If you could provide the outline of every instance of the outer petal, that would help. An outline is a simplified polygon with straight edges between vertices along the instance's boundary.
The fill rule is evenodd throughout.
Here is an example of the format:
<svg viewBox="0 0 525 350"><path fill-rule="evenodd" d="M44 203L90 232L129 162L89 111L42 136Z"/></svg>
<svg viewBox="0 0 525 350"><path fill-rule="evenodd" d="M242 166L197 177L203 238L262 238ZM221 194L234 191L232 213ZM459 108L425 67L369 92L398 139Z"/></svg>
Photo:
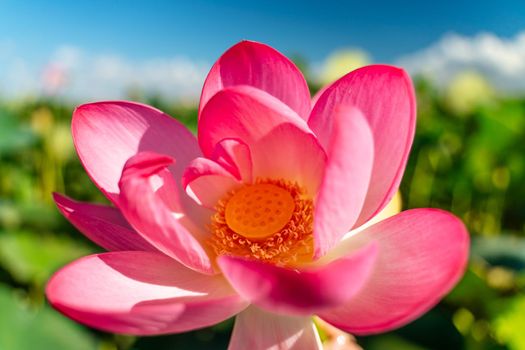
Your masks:
<svg viewBox="0 0 525 350"><path fill-rule="evenodd" d="M117 208L101 205L78 202L60 194L54 192L53 197L60 212L82 233L89 239L103 248L110 251L156 251L156 249L134 230L125 219Z"/></svg>
<svg viewBox="0 0 525 350"><path fill-rule="evenodd" d="M168 155L178 160L176 165L172 169L176 177L180 177L185 166L194 158L201 154L194 136L180 123L157 109L141 104L123 101L99 102L79 106L73 113L72 129L74 142L81 161L90 176L101 190L114 202L119 192L118 182L125 163L128 159L139 152L150 151Z"/></svg>
<svg viewBox="0 0 525 350"><path fill-rule="evenodd" d="M355 223L358 218L367 194L373 163L373 137L367 122L365 118L360 111L352 107L341 107L336 112L333 133L327 150L328 154L328 159L323 180L315 206L314 235L315 246L314 259L322 256L331 248L336 245L339 241Z"/></svg>
<svg viewBox="0 0 525 350"><path fill-rule="evenodd" d="M322 347L319 336L311 318L307 317L299 317L283 316L269 313L252 306L237 315L229 347L228 350L243 350L247 349L254 350L321 350Z"/></svg>
<svg viewBox="0 0 525 350"><path fill-rule="evenodd" d="M175 161L171 158L150 153L139 153L128 161L124 168L120 182L120 195L119 200L121 211L131 225L150 243L161 251L177 260L189 268L205 273L213 273L212 264L204 249L197 238L198 231L189 231L184 224L184 217L179 217L171 209L177 206L178 197L173 176L168 172L167 167Z"/></svg>
<svg viewBox="0 0 525 350"><path fill-rule="evenodd" d="M271 47L260 43L249 41L242 41L225 52L213 66L204 84L199 109L199 114L211 97L224 88L239 85L249 85L265 91L279 99L286 104L304 119L306 120L310 111L310 93L306 82L301 72L289 59Z"/></svg>
<svg viewBox="0 0 525 350"><path fill-rule="evenodd" d="M304 315L312 314L324 309L342 304L356 294L365 283L372 270L377 252L377 246L372 243L357 252L332 262L324 266L304 269L300 270L280 267L272 264L230 256L219 256L218 263L226 278L237 291L242 296L261 308L280 313Z"/></svg>
<svg viewBox="0 0 525 350"><path fill-rule="evenodd" d="M182 184L189 196L193 198L198 203L208 208L214 208L218 201L229 191L239 186L240 182L228 171L219 164L212 160L205 158L195 158L186 169L182 178Z"/></svg>
<svg viewBox="0 0 525 350"><path fill-rule="evenodd" d="M188 269L163 254L150 252L112 252L82 258L68 265L55 274L47 285L46 294L51 304L61 312L78 321L95 328L111 332L140 335L149 335L182 332L212 325L236 314L247 306L246 302L242 301L220 276L207 276Z"/></svg>
<svg viewBox="0 0 525 350"><path fill-rule="evenodd" d="M304 121L285 105L273 97L262 91L246 86L241 86L222 90L209 101L202 112L199 128L199 142L205 155L211 155L216 144L226 138L237 138L243 141L250 149L253 165L253 178L264 177L282 178L297 181L308 189L312 195L316 194L322 177L326 156L321 146Z"/></svg>
<svg viewBox="0 0 525 350"><path fill-rule="evenodd" d="M464 272L468 258L469 236L461 221L449 213L434 209L416 209L403 212L376 224L348 238L337 249L341 252L347 252L371 240L379 242L379 256L372 275L366 284L353 299L341 307L319 313L320 317L339 328L354 334L369 334L387 331L401 326L415 319L432 307L455 285Z"/></svg>
<svg viewBox="0 0 525 350"><path fill-rule="evenodd" d="M416 117L415 98L413 88L409 77L403 70L394 67L381 65L374 65L358 69L346 75L327 88L319 98L312 111L308 124L324 146L328 147L334 124L333 116L336 108L342 104L355 106L361 110L367 119L373 133L375 150L374 165L370 186L363 209L358 220L357 225L363 224L383 208L396 192L402 177L414 135Z"/></svg>

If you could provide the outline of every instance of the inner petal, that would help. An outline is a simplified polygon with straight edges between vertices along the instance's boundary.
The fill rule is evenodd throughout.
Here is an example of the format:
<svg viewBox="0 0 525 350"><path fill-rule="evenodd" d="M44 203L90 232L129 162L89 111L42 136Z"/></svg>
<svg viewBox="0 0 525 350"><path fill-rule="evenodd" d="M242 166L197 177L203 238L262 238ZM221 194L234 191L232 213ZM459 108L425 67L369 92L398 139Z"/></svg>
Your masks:
<svg viewBox="0 0 525 350"><path fill-rule="evenodd" d="M248 184L227 194L223 199L219 200L215 208L216 212L211 219L209 244L217 256L224 255L238 256L266 261L283 266L295 266L312 261L313 252L313 201L307 194L306 190L296 183L280 179L258 179L255 184Z"/></svg>

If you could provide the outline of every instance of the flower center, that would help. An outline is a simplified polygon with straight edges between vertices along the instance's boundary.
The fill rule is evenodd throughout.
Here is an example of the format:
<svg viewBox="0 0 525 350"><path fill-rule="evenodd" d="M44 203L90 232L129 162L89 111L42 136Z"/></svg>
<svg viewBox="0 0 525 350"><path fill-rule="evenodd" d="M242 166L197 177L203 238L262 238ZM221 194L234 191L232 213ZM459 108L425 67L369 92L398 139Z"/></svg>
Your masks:
<svg viewBox="0 0 525 350"><path fill-rule="evenodd" d="M227 225L235 232L242 235L247 238L256 240L268 237L282 229L290 220L293 214L295 207L295 203L293 198L289 192L282 188L272 184L256 184L243 187L235 193L229 200L226 206L225 215Z"/></svg>
<svg viewBox="0 0 525 350"><path fill-rule="evenodd" d="M313 252L313 202L306 194L305 190L295 183L283 180L257 180L255 184L246 185L228 194L218 202L215 208L216 212L212 217L210 226L211 236L208 243L217 255L232 255L253 258L286 266L292 266L311 261Z"/></svg>

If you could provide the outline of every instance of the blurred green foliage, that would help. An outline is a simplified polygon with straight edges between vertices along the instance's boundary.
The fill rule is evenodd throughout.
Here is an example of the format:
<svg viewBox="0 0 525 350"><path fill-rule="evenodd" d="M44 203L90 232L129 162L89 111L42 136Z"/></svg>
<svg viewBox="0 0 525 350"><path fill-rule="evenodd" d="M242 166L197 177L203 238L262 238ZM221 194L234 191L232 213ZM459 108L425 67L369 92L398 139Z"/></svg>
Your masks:
<svg viewBox="0 0 525 350"><path fill-rule="evenodd" d="M436 207L451 211L463 219L471 232L473 244L469 268L463 280L443 302L420 319L401 329L387 334L358 338L359 345L367 349L389 350L402 349L525 349L525 226L523 221L525 202L525 99L488 94L480 101L469 96L470 105L458 104L462 90L457 88L443 93L425 80L416 80L418 103L418 126L413 148L401 187L404 209L416 207ZM54 270L79 257L100 250L77 232L57 212L51 198L52 191L64 192L75 199L97 202L107 202L90 181L76 157L69 132L72 106L53 98L20 101L0 101L0 349L18 350L35 349L97 349L101 350L132 349L226 349L233 322L229 320L214 327L184 334L158 337L138 338L101 333L78 325L49 308L44 297L45 283ZM134 94L130 98L151 104L180 119L192 130L196 130L196 103L190 107L154 97L147 98Z"/></svg>

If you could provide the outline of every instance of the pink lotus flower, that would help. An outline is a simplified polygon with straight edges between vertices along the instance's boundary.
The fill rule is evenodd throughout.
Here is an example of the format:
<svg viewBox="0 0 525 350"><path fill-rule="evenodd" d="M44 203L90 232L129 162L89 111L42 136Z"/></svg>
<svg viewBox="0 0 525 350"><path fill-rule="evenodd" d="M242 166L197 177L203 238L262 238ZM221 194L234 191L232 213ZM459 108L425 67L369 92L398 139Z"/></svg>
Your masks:
<svg viewBox="0 0 525 350"><path fill-rule="evenodd" d="M355 70L323 90L312 102L305 80L293 63L272 48L255 42L242 42L229 49L212 68L206 80L200 102L198 140L178 122L152 107L125 101L91 103L79 107L74 111L72 127L76 150L89 175L114 206L80 203L55 193L55 201L66 218L89 238L110 252L83 257L57 272L47 286L47 297L55 308L81 323L106 331L140 335L175 333L205 327L237 315L229 349L319 349L321 345L310 315L315 315L345 331L360 335L387 331L406 324L432 307L453 287L464 271L468 253L468 235L462 223L448 212L432 209L408 210L364 229L358 230L387 204L398 189L414 135L416 113L413 87L404 70L379 64Z"/></svg>

